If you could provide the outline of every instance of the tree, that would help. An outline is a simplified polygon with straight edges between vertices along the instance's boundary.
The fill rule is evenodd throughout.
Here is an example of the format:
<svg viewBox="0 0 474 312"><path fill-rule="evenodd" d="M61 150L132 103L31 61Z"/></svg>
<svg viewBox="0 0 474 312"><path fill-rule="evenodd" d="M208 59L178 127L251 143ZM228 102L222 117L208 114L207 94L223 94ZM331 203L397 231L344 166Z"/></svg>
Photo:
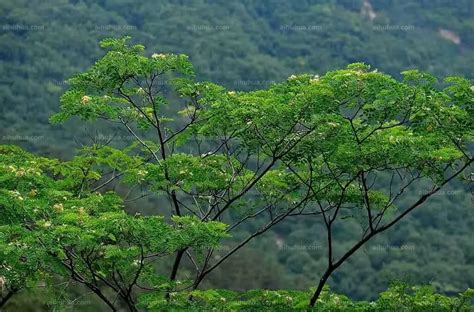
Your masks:
<svg viewBox="0 0 474 312"><path fill-rule="evenodd" d="M473 91L470 83L461 77L446 78L447 86L440 86L433 76L413 70L404 72L402 82L360 63L349 65L346 69L329 72L321 77L309 75L294 76L267 89L250 92L228 91L218 85L194 80L192 65L185 55L162 54L144 55L144 46L127 44L128 38L103 40L101 45L109 51L88 70L70 79L71 88L61 97L61 112L52 117L52 122L61 122L74 116L91 121L104 120L121 125L134 140L129 146L94 145L83 149L72 162L67 186L81 200L122 183L142 188L143 196L154 193L168 200L155 214L173 214L177 220L188 220L189 228L213 229L206 240L198 245L192 243L201 234L197 229L192 239L167 249L167 253L174 252L175 256L163 298L170 300L179 287L181 261L186 257L195 268L195 274L186 287L197 289L204 278L249 242L291 216L322 218L326 228L327 266L309 302L310 309L314 306L331 274L374 236L392 227L470 167L472 160L469 145L472 141ZM360 233L354 233L353 246L344 252L333 247L334 227L344 227L344 219L353 218L360 222ZM215 248L217 240L233 233L245 224L251 225L255 230L228 250L221 252ZM433 186L406 206L397 205L420 180ZM114 289L130 309L134 310L134 302L122 286ZM152 240L156 238L143 227L138 237ZM146 217L148 227L160 222L160 217ZM228 227L222 231L222 224L217 222L227 223ZM121 218L131 218L122 212Z"/></svg>
<svg viewBox="0 0 474 312"><path fill-rule="evenodd" d="M284 290L276 291L256 289L242 293L236 293L228 290L213 289L204 291L198 290L192 292L194 300L188 300L188 294L180 293L169 302L163 302L151 296L144 299L148 311L208 311L212 310L225 311L303 311L307 305L307 301L310 291L294 291ZM331 312L340 311L375 312L398 311L408 311L413 312L434 311L438 312L451 311L466 312L471 311L472 306L469 302L474 294L473 290L469 289L453 297L449 297L434 292L432 286L412 286L395 281L388 289L380 294L378 299L372 302L360 301L354 301L345 296L333 293L326 290L322 292L321 303L315 311Z"/></svg>
<svg viewBox="0 0 474 312"><path fill-rule="evenodd" d="M214 246L225 233L225 225L217 222L202 223L193 217L173 217L171 225L158 216L127 215L123 209L123 203L119 196L112 192L100 193L83 190L81 180L76 179L84 168L81 159L63 163L58 161L34 156L16 147L0 146L1 172L0 205L2 212L0 239L0 275L2 279L2 292L6 290L1 302L2 307L12 295L23 288L37 286L39 282L44 282L54 291L55 302L67 302L68 294L57 289L55 279L60 279L84 285L104 302L113 311L117 311L117 304L124 304L132 311L137 311L135 303L141 289L150 289L159 292L169 287L169 281L155 272L155 263L165 256L183 248L202 248L206 246ZM96 176L96 172L88 171L88 177Z"/></svg>
<svg viewBox="0 0 474 312"><path fill-rule="evenodd" d="M291 136L294 120L286 121L286 135L280 130L276 129L271 142L264 142L249 131L255 128L249 121L233 125L227 123L224 105L234 105L238 98L235 93L214 84L193 81L192 66L185 55L154 54L150 57L141 56L143 49L141 45L127 46L127 38L102 40L102 46L109 49L108 53L87 71L70 80L71 88L61 98L62 111L51 118L53 122L59 122L76 115L85 120L103 119L121 124L136 141L123 151L109 147L98 148L93 152L94 164L107 165L110 174L102 175L103 179L91 187L95 190L102 189L126 175L134 175L136 178L126 178L125 182L138 183L149 191L165 195L169 202L169 209L176 215L191 214L203 222L228 220L228 234L244 223L266 213L270 219L211 265L210 261L215 249L208 249L201 264L186 247L178 251L170 275L170 280L176 280L182 258L186 255L195 266L196 272L193 287L197 288L201 281L220 264L251 240L260 235L289 215L301 214L310 197L310 189L302 190L302 185L282 168L280 160L292 150L305 135ZM181 105L169 108L167 98L176 95L183 98ZM88 188L91 184L87 177L78 177ZM167 110L178 111L178 121L175 115L167 115ZM227 212L231 207L237 216L233 218Z"/></svg>

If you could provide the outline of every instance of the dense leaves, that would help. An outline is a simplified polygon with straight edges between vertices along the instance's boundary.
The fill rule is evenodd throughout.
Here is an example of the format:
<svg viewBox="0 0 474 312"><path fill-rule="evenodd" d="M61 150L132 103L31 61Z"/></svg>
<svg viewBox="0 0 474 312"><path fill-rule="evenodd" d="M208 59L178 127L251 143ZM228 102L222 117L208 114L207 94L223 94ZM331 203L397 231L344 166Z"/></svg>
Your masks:
<svg viewBox="0 0 474 312"><path fill-rule="evenodd" d="M188 300L190 294L174 294L170 302L151 296L143 296L141 304L151 311L201 311L205 310L214 311L302 311L306 309L307 299L310 295L310 291L286 291L254 290L243 293L238 293L227 290L216 289L216 290L195 291L191 292L192 299ZM330 311L334 312L351 311L367 312L406 311L414 312L431 311L452 311L467 312L471 310L472 306L469 302L474 294L472 288L456 296L448 297L434 292L431 286L410 286L406 284L397 282L392 285L389 289L380 294L378 299L372 302L359 302L351 300L345 296L333 293L327 289L323 292L321 299L314 311Z"/></svg>
<svg viewBox="0 0 474 312"><path fill-rule="evenodd" d="M345 67L349 63L362 60L398 78L399 72L408 68L417 68L435 73L439 77L450 74L472 78L473 59L473 4L471 0L447 1L376 1L348 0L274 1L263 3L256 1L131 1L69 1L5 0L0 3L2 14L0 53L0 67L4 73L0 86L2 109L0 116L2 143L20 144L31 150L56 157L71 158L76 147L88 143L97 137L103 142L113 138L122 146L129 143L130 138L117 133L115 128L101 122L85 127L83 123L74 122L52 127L46 122L51 113L57 111L58 99L67 87L66 78L89 67L103 53L96 43L104 37L130 35L146 45L150 54L187 53L194 64L198 78L212 80L233 90L251 90L267 88L274 81L280 82L293 73L308 72L322 74L327 71ZM382 236L371 246L339 270L340 275L329 281L337 291L360 299L371 298L387 287L387 280L403 275L417 284L436 280L437 289L452 293L473 286L474 274L470 264L474 261L474 241L469 239L474 222L474 216L465 207L472 205L468 186L452 182L448 189L441 191L421 209L392 231ZM286 288L309 288L326 263L318 251L298 249L282 251L277 243L308 248L322 245L322 223L314 219L294 219L259 238L258 244L247 250L244 259L229 259L227 266L233 270L232 287L239 290L259 287ZM353 220L360 217L353 212L347 212L346 227L337 229L335 238L339 246L347 244L357 227ZM126 201L129 210L152 214L164 207L150 198L135 203ZM407 206L412 196L427 193L431 188L429 182L417 180L397 206ZM229 287L229 276L219 269L205 285L213 287ZM257 186L274 203L281 195L294 200L296 192L278 195L271 184ZM122 177L129 182L143 181L146 169L130 167ZM252 280L241 278L245 273L260 269L253 264L258 260L260 265L281 273L257 275ZM189 95L212 84L193 85L184 80L179 83L182 93ZM162 170L157 169L156 190L163 190ZM82 173L77 170L75 179L68 179L71 185L80 184ZM244 233L253 230L258 224L238 227ZM469 110L469 102L459 100L456 105ZM186 137L180 135L175 145L186 144ZM391 178L379 176L386 188ZM396 248L404 245L413 246L408 252ZM123 159L123 153L111 153L115 159ZM89 170L89 176L98 178L97 170ZM380 245L393 247L385 250L373 249ZM241 209L256 210L243 202ZM254 196L248 201L261 200L262 196ZM192 108L182 112L184 116L193 112ZM141 127L150 126L143 117ZM90 107L90 117L98 111ZM269 178L277 176L280 172L273 171ZM279 189L290 190L286 185L279 185ZM364 3L371 4L373 15ZM130 110L130 117L124 113L129 119L137 112ZM400 141L405 137L400 134L395 136ZM160 81L161 86L168 86L168 82ZM261 257L261 250L265 250L266 257ZM451 92L458 88L455 83Z"/></svg>
<svg viewBox="0 0 474 312"><path fill-rule="evenodd" d="M21 272L9 278L28 284L29 271L43 271L52 277L71 275L71 279L86 286L114 311L118 305L104 289L115 294L130 311L137 311L137 289L148 290L152 307L169 303L174 296L186 296L185 289L194 289L190 301L204 294L196 290L207 276L251 241L290 217L315 216L324 226L327 265L317 287L306 305L312 308L318 300L323 300L323 287L330 276L369 240L392 227L458 176L462 176L472 163L471 151L474 91L466 79L451 76L442 87L433 76L414 70L403 72L403 80L398 80L363 63L354 63L341 70L331 71L322 76L292 75L285 81L257 91L243 92L229 91L216 84L196 81L189 59L183 55L146 53L143 45L130 45L128 38L106 39L100 43L107 53L87 70L69 79L70 87L61 98L61 111L50 119L54 124L76 117L91 122L101 120L121 125L134 142L121 147L108 142L82 148L72 160L64 162L35 157L13 147L5 147L4 164L6 185L4 202L6 234L3 240L41 253L32 259L43 259L54 264L49 267L37 261L26 267L8 268L8 257L23 258L16 248L6 248L4 270ZM151 216L129 215L124 211L122 199L109 189L128 187L128 195L137 187L144 196L157 196L161 206ZM333 240L336 227L346 228L345 218L356 220L352 238L342 247ZM166 256L175 256L169 279L158 274L156 260ZM249 234L239 235L229 243L233 246L222 252L216 247L243 225L255 229ZM427 192L411 199L405 192L412 184L420 181L428 187ZM182 267L184 256L192 265L192 273ZM280 303L280 294L268 293L269 299ZM168 222L161 215L173 215Z"/></svg>
<svg viewBox="0 0 474 312"><path fill-rule="evenodd" d="M102 193L83 191L78 194L72 193L68 179L75 178L74 171L82 169L78 164L66 163L34 156L16 147L2 146L0 152L1 173L0 206L2 211L0 243L0 273L3 289L16 291L24 287L37 287L38 283L52 278L69 279L87 285L91 290L101 294L100 285L104 284L128 297L135 296L133 288L139 286L154 289L167 289L170 285L165 277L159 277L155 271L155 262L165 256L183 248L202 248L206 246L215 246L224 235L225 225L215 222L202 223L192 217L173 217L171 222L167 222L160 216L128 215L123 209L123 203L119 196L112 192ZM52 279L47 286L54 287Z"/></svg>

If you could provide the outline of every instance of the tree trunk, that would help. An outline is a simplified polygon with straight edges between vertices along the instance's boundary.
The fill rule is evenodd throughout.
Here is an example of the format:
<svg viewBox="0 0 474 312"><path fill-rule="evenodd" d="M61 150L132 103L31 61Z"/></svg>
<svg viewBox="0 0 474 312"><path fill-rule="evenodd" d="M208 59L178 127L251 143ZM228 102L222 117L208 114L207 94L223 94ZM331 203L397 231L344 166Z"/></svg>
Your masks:
<svg viewBox="0 0 474 312"><path fill-rule="evenodd" d="M178 269L183 256L186 250L187 249L182 249L178 251L172 269L170 276L170 280L173 281L175 281L177 276ZM166 299L168 299L170 298L170 294L169 290L166 294Z"/></svg>
<svg viewBox="0 0 474 312"><path fill-rule="evenodd" d="M0 308L4 306L8 301L17 291L15 290L10 290L6 295L6 296L0 299Z"/></svg>
<svg viewBox="0 0 474 312"><path fill-rule="evenodd" d="M319 297L323 289L323 288L332 272L333 272L333 269L332 268L328 268L324 273L320 280L317 288L310 301L309 306L308 305L309 310L313 309L313 308Z"/></svg>
<svg viewBox="0 0 474 312"><path fill-rule="evenodd" d="M180 263L183 256L186 250L184 249L178 251L173 266L170 276L170 280L174 281L176 278Z"/></svg>

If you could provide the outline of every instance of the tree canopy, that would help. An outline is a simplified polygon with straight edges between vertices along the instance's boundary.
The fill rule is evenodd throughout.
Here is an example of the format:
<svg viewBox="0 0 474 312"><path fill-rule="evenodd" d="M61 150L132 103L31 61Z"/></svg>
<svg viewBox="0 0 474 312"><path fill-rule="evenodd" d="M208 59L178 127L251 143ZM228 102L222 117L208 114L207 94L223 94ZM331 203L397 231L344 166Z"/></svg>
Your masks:
<svg viewBox="0 0 474 312"><path fill-rule="evenodd" d="M441 83L432 75L415 70L402 71L402 79L396 79L363 63L356 63L320 76L306 74L290 76L287 80L256 91L233 91L214 83L198 81L188 56L165 53L146 53L143 45L130 45L126 37L105 39L100 44L107 52L93 66L69 80L70 87L61 98L61 111L50 118L54 124L75 117L88 121L103 120L127 132L132 141L120 146L107 142L84 146L72 160L66 162L34 156L16 147L2 146L2 263L0 275L11 294L38 281L65 279L84 285L113 310L122 305L135 312L142 301L151 308L161 307L180 297L179 305L194 301L202 295L204 300L235 300L235 293L196 290L208 276L245 246L272 228L293 218L311 219L323 224L323 231L314 234L325 242L327 262L323 274L310 293L257 293L277 304L281 296L312 306L324 296L324 286L331 275L373 237L391 228L457 177L463 177L472 163L473 111L474 91L469 80L459 77L448 77ZM155 196L159 205L150 216L128 214L123 207L135 187L141 196ZM344 247L334 241L337 229L346 227L354 231ZM419 182L428 190L415 196L408 191ZM230 240L231 248L221 251L218 245ZM457 304L421 289L434 298L446 301L446 305ZM174 259L170 268L166 268L169 258ZM191 269L183 265L184 259L191 264ZM120 192L128 188L128 196ZM252 231L237 231L244 227Z"/></svg>

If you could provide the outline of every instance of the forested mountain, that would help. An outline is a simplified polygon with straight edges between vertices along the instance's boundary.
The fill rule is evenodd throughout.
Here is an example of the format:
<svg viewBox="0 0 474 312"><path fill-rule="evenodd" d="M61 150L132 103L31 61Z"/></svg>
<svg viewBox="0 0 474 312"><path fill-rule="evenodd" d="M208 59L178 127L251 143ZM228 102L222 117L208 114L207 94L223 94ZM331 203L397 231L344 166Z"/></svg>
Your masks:
<svg viewBox="0 0 474 312"><path fill-rule="evenodd" d="M10 127L2 129L2 136L23 136L36 141L29 146L42 147L52 152L50 143L59 140L69 141L70 135L60 129L51 129L46 119L58 107L58 98L65 86L64 79L88 66L100 54L96 43L104 37L128 34L152 50L188 54L194 63L201 78L214 81L232 89L254 89L285 78L292 74L301 72L320 73L357 61L363 61L395 76L402 70L415 67L438 75L459 74L469 77L474 64L472 32L473 1L386 1L370 3L355 0L345 1L160 1L45 1L7 0L0 4L2 13L0 51L0 68L4 74L1 83L2 121ZM25 129L25 125L33 124L34 128Z"/></svg>
<svg viewBox="0 0 474 312"><path fill-rule="evenodd" d="M345 67L349 63L362 61L397 77L402 70L413 68L428 71L439 77L461 75L471 80L474 66L474 2L470 0L447 1L353 0L252 1L198 0L155 1L109 0L94 1L64 0L1 0L0 5L1 19L0 28L0 104L0 143L14 143L41 154L69 159L80 144L97 135L112 135L99 124L84 129L84 124L72 121L62 125L51 125L47 120L59 107L59 97L68 86L65 79L88 68L102 53L96 42L106 37L132 36L133 41L145 44L148 51L180 53L189 55L199 79L212 81L231 90L262 89L298 73L324 74L328 70ZM472 196L464 184L454 182L448 190L438 195L397 228L370 244L365 251L359 253L330 280L331 287L354 298L371 299L392 280L399 278L415 283L431 283L442 292L455 293L474 286L474 242L471 238L474 221L472 210ZM241 290L256 288L306 289L311 286L325 262L321 248L321 224L308 219L282 224L216 271L206 286L225 287ZM340 231L335 238L344 248L344 242L351 239L351 233ZM154 202L150 199L139 202L141 206L152 207ZM427 191L423 185L418 185L413 196Z"/></svg>

